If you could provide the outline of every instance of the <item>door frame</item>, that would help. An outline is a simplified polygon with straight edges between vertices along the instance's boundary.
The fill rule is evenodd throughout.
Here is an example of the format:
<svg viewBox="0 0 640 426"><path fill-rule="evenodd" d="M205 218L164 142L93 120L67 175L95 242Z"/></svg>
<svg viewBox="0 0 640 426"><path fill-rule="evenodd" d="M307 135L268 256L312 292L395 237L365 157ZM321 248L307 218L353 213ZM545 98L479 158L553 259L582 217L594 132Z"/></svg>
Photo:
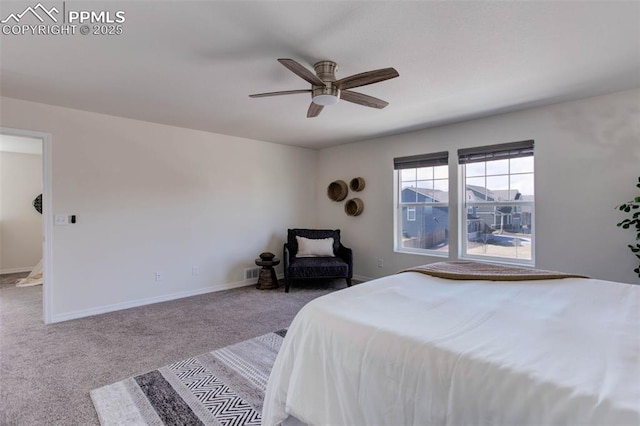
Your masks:
<svg viewBox="0 0 640 426"><path fill-rule="evenodd" d="M43 320L46 325L52 323L52 304L54 288L52 255L53 251L53 241L52 234L53 226L52 193L52 151L51 147L52 139L52 135L48 133L4 127L0 127L0 134L33 138L42 140L42 163L43 195L42 205L43 235Z"/></svg>

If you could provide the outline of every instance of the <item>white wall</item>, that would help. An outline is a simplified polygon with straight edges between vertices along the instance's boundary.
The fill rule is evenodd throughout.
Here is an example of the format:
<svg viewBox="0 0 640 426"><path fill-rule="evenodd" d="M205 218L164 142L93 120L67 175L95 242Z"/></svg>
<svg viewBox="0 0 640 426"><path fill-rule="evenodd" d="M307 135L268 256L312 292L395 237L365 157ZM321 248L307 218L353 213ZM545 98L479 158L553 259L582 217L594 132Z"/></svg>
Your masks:
<svg viewBox="0 0 640 426"><path fill-rule="evenodd" d="M29 271L42 259L42 215L35 210L32 204L33 200L42 192L42 155L0 151L0 273L9 273L23 271Z"/></svg>
<svg viewBox="0 0 640 426"><path fill-rule="evenodd" d="M626 282L639 282L632 270L636 260L625 246L634 236L614 226L621 216L613 207L637 194L634 184L640 172L640 91L635 90L472 121L316 151L173 127L0 97L0 126L52 133L53 181L53 213L77 214L78 224L53 227L53 320L59 320L239 285L245 268L254 266L253 259L265 249L280 254L287 227L318 227L342 228L344 243L354 249L356 276L379 277L407 267L442 259L393 252L393 157L448 149L453 159L458 148L529 139L536 140L536 175L537 267L589 274L594 277ZM343 204L328 200L325 187L335 179L349 180L357 175L366 178L366 189L357 195L365 201L365 212L359 217L346 217ZM193 265L200 267L200 276L190 276ZM163 281L155 282L154 272L162 271ZM377 268L377 258L384 258L384 268ZM456 167L451 165L454 184Z"/></svg>
<svg viewBox="0 0 640 426"><path fill-rule="evenodd" d="M1 97L0 126L52 133L53 214L77 214L77 224L53 227L53 320L60 320L232 286L242 281L244 267L255 267L254 260L265 249L280 255L288 227L307 227L315 224L316 151L156 124ZM191 272L194 265L199 267L201 275L193 277ZM155 271L162 271L162 281L155 282Z"/></svg>
<svg viewBox="0 0 640 426"><path fill-rule="evenodd" d="M634 283L640 282L633 269L638 263L626 245L634 240L633 232L615 227L622 216L614 207L638 194L635 184L640 173L640 91L632 90L582 100L543 107L326 149L319 152L317 191L318 226L342 229L344 243L354 249L354 274L367 277L377 277L390 274L407 267L443 260L435 257L393 253L393 157L449 150L451 163L456 163L457 149L530 139L535 139L536 231L536 267L586 274L595 278ZM343 211L344 203L333 203L326 195L326 186L336 178L347 181L358 176L366 178L366 189L357 194L365 203L364 213L357 217L347 217ZM457 165L450 164L450 178L457 182ZM450 235L453 248L457 247L456 233L453 229ZM384 259L384 268L377 268L377 258ZM458 206L451 206L452 215Z"/></svg>

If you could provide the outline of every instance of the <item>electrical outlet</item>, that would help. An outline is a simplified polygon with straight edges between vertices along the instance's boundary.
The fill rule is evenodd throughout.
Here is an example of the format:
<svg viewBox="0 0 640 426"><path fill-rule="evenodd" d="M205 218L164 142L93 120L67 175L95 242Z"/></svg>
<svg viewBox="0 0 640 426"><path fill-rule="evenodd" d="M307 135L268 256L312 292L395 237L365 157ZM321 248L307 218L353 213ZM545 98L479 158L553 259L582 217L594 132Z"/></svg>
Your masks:
<svg viewBox="0 0 640 426"><path fill-rule="evenodd" d="M383 259L379 258L378 261L378 268L383 268Z"/></svg>
<svg viewBox="0 0 640 426"><path fill-rule="evenodd" d="M161 281L162 279L162 273L160 272L156 272L155 275L155 281Z"/></svg>
<svg viewBox="0 0 640 426"><path fill-rule="evenodd" d="M199 267L197 266L192 266L192 276L198 276L199 274Z"/></svg>

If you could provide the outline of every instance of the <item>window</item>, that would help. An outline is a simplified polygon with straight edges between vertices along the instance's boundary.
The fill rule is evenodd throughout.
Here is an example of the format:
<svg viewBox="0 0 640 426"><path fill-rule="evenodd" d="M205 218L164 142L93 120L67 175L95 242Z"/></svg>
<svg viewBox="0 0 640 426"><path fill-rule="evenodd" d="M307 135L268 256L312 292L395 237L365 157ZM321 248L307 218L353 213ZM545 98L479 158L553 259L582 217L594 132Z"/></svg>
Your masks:
<svg viewBox="0 0 640 426"><path fill-rule="evenodd" d="M407 210L407 221L415 221L416 219L416 208L414 207L409 207L405 210Z"/></svg>
<svg viewBox="0 0 640 426"><path fill-rule="evenodd" d="M449 223L449 190L448 167L448 152L397 158L394 159L394 167L398 184L396 201L395 250L400 251L446 255L448 254Z"/></svg>
<svg viewBox="0 0 640 426"><path fill-rule="evenodd" d="M459 225L461 238L460 257L470 259L488 259L523 264L534 264L534 258L534 140L460 150L458 152L464 188L460 197L463 201Z"/></svg>

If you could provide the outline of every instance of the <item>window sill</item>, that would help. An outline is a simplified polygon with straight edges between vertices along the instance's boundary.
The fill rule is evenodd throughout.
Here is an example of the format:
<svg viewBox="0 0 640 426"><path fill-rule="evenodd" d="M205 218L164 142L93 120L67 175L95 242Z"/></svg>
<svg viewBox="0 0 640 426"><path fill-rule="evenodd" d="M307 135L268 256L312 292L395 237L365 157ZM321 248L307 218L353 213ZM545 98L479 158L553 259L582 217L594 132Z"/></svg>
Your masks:
<svg viewBox="0 0 640 426"><path fill-rule="evenodd" d="M445 258L449 259L449 252L438 251L436 250L431 251L423 250L414 250L416 251L405 249L394 249L394 253L408 254L424 256L436 257Z"/></svg>
<svg viewBox="0 0 640 426"><path fill-rule="evenodd" d="M460 256L458 260L465 261L472 261L482 263L501 264L499 265L515 266L535 268L535 261L516 261L509 260L502 258L490 257L486 257Z"/></svg>

